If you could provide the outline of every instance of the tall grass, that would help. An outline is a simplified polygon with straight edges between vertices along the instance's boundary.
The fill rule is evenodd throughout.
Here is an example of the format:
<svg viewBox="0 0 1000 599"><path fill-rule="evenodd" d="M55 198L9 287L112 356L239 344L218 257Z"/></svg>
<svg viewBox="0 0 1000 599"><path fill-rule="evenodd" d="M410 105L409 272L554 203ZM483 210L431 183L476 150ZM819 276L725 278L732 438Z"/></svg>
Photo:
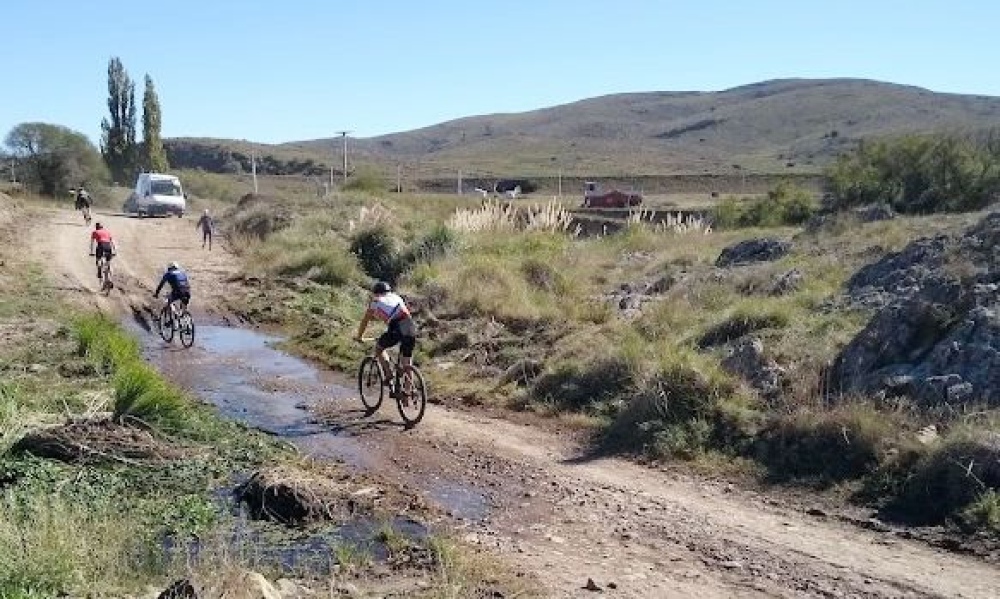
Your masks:
<svg viewBox="0 0 1000 599"><path fill-rule="evenodd" d="M166 383L155 370L143 362L137 340L128 334L106 316L98 314L78 317L74 322L73 329L77 342L79 354L92 361L109 374L113 374L114 396L114 415L119 420L129 417L174 430L184 429L194 405L182 392Z"/></svg>
<svg viewBox="0 0 1000 599"><path fill-rule="evenodd" d="M73 332L77 342L78 354L90 360L106 372L113 372L125 365L141 359L137 340L123 331L116 323L103 314L88 314L77 318L73 323Z"/></svg>
<svg viewBox="0 0 1000 599"><path fill-rule="evenodd" d="M158 373L149 366L139 361L122 367L114 376L114 415L116 419L134 418L172 430L180 430L184 428L193 409L191 402L182 392L166 383Z"/></svg>
<svg viewBox="0 0 1000 599"><path fill-rule="evenodd" d="M700 215L679 213L669 213L665 216L659 218L654 211L643 208L630 210L625 220L627 229L641 228L659 234L702 234L706 235L712 232L712 225L710 220Z"/></svg>
<svg viewBox="0 0 1000 599"><path fill-rule="evenodd" d="M511 204L506 204L493 200L482 202L481 207L474 209L459 209L447 220L447 225L454 230L464 233L504 232L512 232L517 230L517 209Z"/></svg>
<svg viewBox="0 0 1000 599"><path fill-rule="evenodd" d="M22 391L14 382L0 381L0 456L4 455L10 448L27 431L29 416L23 405Z"/></svg>
<svg viewBox="0 0 1000 599"><path fill-rule="evenodd" d="M149 555L147 540L136 534L142 527L135 518L107 499L75 500L58 494L17 496L8 491L0 499L0 559L0 596L55 596L80 588L100 588L103 592L112 591L117 582L137 581L154 574L158 564L142 559Z"/></svg>

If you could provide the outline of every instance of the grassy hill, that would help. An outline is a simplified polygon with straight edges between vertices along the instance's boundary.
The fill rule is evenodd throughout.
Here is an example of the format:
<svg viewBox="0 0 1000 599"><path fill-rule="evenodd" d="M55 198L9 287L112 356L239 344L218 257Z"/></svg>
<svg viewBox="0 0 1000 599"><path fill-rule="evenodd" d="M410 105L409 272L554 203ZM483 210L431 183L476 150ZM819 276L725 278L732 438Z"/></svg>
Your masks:
<svg viewBox="0 0 1000 599"><path fill-rule="evenodd" d="M718 92L653 92L610 95L528 112L467 117L411 131L349 141L352 169L364 164L394 172L396 164L403 164L411 178L451 177L459 169L472 176L551 176L562 170L566 175L622 177L646 175L765 173L815 173L839 154L856 146L859 140L904 133L938 130L977 130L1000 125L1000 98L938 93L915 87L856 79L805 80L793 79L762 82ZM340 138L255 146L270 162L263 169L274 174L311 174L319 176L341 161ZM173 165L217 170L228 161L228 169L249 168L250 142L203 139L172 139L167 141Z"/></svg>

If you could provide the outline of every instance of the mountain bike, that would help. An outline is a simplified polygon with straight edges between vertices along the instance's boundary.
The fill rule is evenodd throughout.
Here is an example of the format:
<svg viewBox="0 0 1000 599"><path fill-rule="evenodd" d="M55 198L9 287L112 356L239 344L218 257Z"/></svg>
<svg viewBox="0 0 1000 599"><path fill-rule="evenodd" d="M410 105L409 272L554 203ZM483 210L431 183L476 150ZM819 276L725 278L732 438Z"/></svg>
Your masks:
<svg viewBox="0 0 1000 599"><path fill-rule="evenodd" d="M178 333L182 346L189 349L193 344L195 336L195 326L192 316L181 300L177 299L164 304L154 320L161 338L168 343L172 343L175 333Z"/></svg>
<svg viewBox="0 0 1000 599"><path fill-rule="evenodd" d="M84 206L79 209L83 215L84 220L86 225L89 226L92 220L91 211L90 206Z"/></svg>
<svg viewBox="0 0 1000 599"><path fill-rule="evenodd" d="M114 284L111 278L110 260L102 256L98 262L98 268L101 275L101 291L108 295L114 287Z"/></svg>
<svg viewBox="0 0 1000 599"><path fill-rule="evenodd" d="M423 375L415 365L402 366L397 348L395 352L395 360L390 360L394 373L390 376L384 373L378 360L374 353L362 359L358 372L358 385L360 397L368 415L374 414L381 406L387 387L390 391L390 396L395 399L399 413L407 429L415 426L424 416L427 401L426 386ZM374 343L374 339L362 339L362 342Z"/></svg>
<svg viewBox="0 0 1000 599"><path fill-rule="evenodd" d="M97 261L97 267L101 284L101 290L106 296L114 288L114 284L111 278L110 260L108 260L103 254Z"/></svg>

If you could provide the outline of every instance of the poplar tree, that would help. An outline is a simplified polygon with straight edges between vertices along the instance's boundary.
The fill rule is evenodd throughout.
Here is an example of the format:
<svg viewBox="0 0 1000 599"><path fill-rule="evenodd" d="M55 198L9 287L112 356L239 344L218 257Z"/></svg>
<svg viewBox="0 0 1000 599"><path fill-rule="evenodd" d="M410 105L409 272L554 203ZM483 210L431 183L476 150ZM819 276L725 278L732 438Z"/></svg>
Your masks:
<svg viewBox="0 0 1000 599"><path fill-rule="evenodd" d="M147 74L145 78L145 89L143 99L143 141L141 166L149 172L166 172L169 167L161 136L161 108L152 78Z"/></svg>
<svg viewBox="0 0 1000 599"><path fill-rule="evenodd" d="M108 72L108 106L111 118L103 118L101 125L102 132L101 153L115 181L121 182L130 180L135 173L136 159L136 121L135 86L118 57L114 57L109 61Z"/></svg>

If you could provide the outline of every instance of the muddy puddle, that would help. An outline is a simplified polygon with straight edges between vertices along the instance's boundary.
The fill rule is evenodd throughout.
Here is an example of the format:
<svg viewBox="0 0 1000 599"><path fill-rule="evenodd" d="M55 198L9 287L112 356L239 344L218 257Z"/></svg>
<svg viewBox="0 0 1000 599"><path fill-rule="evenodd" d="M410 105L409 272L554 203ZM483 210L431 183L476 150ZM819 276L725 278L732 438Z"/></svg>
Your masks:
<svg viewBox="0 0 1000 599"><path fill-rule="evenodd" d="M423 524L411 519L398 517L388 521L360 518L342 524L309 531L269 531L246 519L245 515L236 519L236 525L222 538L207 539L191 538L181 540L168 536L160 544L167 561L178 560L188 563L198 563L203 557L209 562L220 554L239 555L251 562L255 568L280 572L284 575L330 575L335 565L353 565L365 560L383 564L392 557L392 538L407 539L413 548L426 544L430 532Z"/></svg>
<svg viewBox="0 0 1000 599"><path fill-rule="evenodd" d="M303 454L319 459L336 460L356 469L376 472L392 466L394 445L402 431L402 423L394 421L394 406L385 405L380 413L365 418L356 390L346 377L324 370L275 348L282 338L247 329L207 325L198 326L194 347L184 350L178 343L166 344L157 336L130 322L129 327L141 338L144 355L171 381L216 407L224 416L281 438L298 448ZM485 521L489 512L489 502L485 494L459 481L425 476L394 469L393 475L419 490L430 500L457 519L468 521ZM337 418L318 420L309 410L310 406L329 400L344 402ZM432 416L419 426L434 426Z"/></svg>

